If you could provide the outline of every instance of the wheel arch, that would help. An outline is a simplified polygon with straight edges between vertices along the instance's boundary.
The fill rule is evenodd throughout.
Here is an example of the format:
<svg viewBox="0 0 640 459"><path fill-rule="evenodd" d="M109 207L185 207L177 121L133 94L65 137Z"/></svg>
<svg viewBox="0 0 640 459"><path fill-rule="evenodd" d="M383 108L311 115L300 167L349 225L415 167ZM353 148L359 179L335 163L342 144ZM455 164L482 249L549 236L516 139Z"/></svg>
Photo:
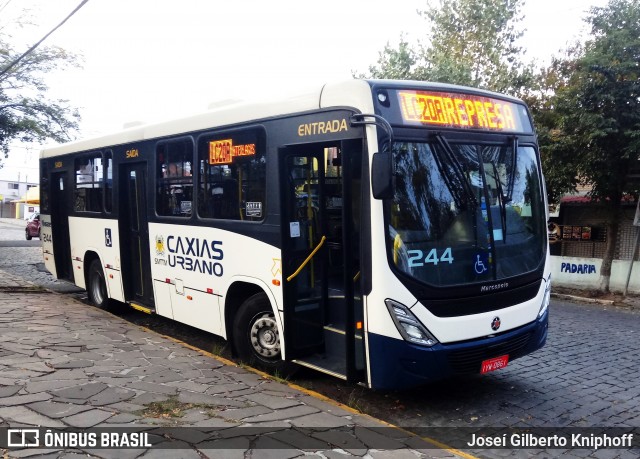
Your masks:
<svg viewBox="0 0 640 459"><path fill-rule="evenodd" d="M232 280L225 296L223 305L224 311L224 323L226 336L226 340L230 343L234 357L236 354L233 344L233 325L234 319L242 304L251 297L256 294L262 293L268 298L279 328L282 332L283 326L280 314L278 310L276 300L273 294L266 284L258 279L245 277L237 277ZM284 343L282 343L282 352L284 357Z"/></svg>

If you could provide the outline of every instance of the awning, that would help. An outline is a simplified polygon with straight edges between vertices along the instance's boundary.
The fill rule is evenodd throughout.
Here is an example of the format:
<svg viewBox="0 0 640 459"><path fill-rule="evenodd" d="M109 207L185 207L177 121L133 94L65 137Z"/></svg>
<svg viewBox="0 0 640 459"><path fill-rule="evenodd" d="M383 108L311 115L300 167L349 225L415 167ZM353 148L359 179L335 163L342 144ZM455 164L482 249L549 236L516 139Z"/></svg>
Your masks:
<svg viewBox="0 0 640 459"><path fill-rule="evenodd" d="M29 189L26 194L19 199L10 201L13 203L40 204L39 186L36 186Z"/></svg>

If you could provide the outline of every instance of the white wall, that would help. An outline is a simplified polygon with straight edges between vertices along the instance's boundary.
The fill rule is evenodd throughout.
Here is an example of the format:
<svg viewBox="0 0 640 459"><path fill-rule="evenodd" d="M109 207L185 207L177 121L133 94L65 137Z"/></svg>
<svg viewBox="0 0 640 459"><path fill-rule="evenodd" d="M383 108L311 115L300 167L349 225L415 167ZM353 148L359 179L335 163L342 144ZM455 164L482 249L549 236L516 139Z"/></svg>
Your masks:
<svg viewBox="0 0 640 459"><path fill-rule="evenodd" d="M597 258L588 258L557 256L551 256L552 284L557 286L582 289L593 289L597 288L601 270L602 260ZM610 282L610 290L622 292L625 286L628 274L630 260L614 260L612 266ZM632 293L640 293L640 261L636 261L634 264L629 285L628 291Z"/></svg>

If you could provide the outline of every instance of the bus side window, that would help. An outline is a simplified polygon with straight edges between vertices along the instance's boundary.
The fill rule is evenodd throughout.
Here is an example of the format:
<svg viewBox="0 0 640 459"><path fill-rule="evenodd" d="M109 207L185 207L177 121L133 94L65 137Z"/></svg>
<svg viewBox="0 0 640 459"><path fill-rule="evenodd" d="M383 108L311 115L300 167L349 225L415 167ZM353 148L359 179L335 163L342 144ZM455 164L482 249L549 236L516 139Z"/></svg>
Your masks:
<svg viewBox="0 0 640 459"><path fill-rule="evenodd" d="M158 215L188 217L192 214L193 191L192 163L193 153L193 145L191 139L182 139L158 144L156 153L157 178L156 211Z"/></svg>
<svg viewBox="0 0 640 459"><path fill-rule="evenodd" d="M99 153L93 156L79 158L75 160L75 173L74 210L82 212L102 212L103 208L103 168L102 155Z"/></svg>
<svg viewBox="0 0 640 459"><path fill-rule="evenodd" d="M105 211L108 213L112 212L113 206L113 162L112 157L113 155L111 151L106 151L103 160L103 168L105 183Z"/></svg>
<svg viewBox="0 0 640 459"><path fill-rule="evenodd" d="M198 206L199 217L219 219L249 221L262 221L265 214L266 190L266 163L263 137L260 131L254 128L229 134L205 135L198 141L199 176L198 191L199 195Z"/></svg>

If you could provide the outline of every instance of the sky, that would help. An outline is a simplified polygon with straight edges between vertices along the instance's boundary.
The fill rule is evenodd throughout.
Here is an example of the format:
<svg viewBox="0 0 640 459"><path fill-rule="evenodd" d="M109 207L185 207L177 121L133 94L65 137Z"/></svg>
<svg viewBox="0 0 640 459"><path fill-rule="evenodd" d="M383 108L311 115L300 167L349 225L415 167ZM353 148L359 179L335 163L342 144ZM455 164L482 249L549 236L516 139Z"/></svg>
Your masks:
<svg viewBox="0 0 640 459"><path fill-rule="evenodd" d="M426 39L425 21L416 11L426 9L427 0L324 0L318 3L295 0L179 0L90 0L69 21L47 39L42 45L58 46L82 56L82 68L49 73L46 78L51 98L68 100L71 105L78 108L82 117L79 139L117 131L126 123L137 121L148 122L169 119L204 110L212 103L225 100L274 100L285 95L320 87L327 82L352 78L353 73L366 73L386 44L396 45L402 32L411 43ZM607 0L528 0L525 6L524 38L525 59L545 63L570 42L586 34L583 16L590 6L603 6ZM25 50L44 36L79 4L81 0L0 0L0 33L11 35L17 50ZM0 179L36 181L39 145L15 144L0 173ZM20 19L27 11L31 25L19 26Z"/></svg>

